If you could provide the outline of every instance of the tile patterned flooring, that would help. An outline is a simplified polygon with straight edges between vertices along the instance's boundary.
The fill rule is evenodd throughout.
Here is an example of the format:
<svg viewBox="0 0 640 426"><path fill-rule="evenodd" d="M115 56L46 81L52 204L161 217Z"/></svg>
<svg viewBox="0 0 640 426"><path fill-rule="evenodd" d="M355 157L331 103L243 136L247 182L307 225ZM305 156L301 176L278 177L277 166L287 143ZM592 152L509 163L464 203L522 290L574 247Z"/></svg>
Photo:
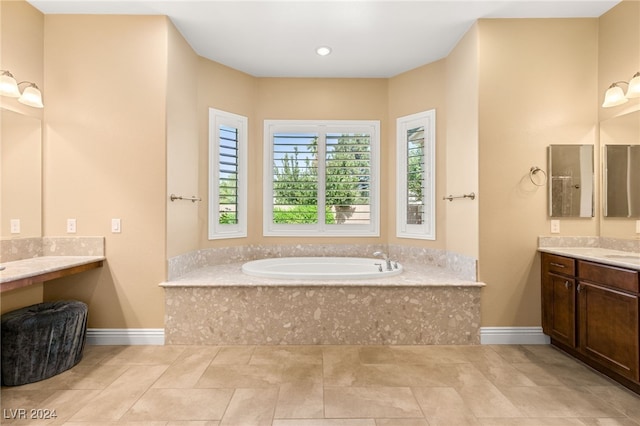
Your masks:
<svg viewBox="0 0 640 426"><path fill-rule="evenodd" d="M2 424L27 424L188 426L262 425L283 426L430 426L480 425L485 426L640 425L640 397L551 347L543 345L476 346L98 346L87 346L83 361L71 370L44 381L17 387L5 387L1 389ZM55 410L56 418L49 421L15 418L47 413L33 410Z"/></svg>

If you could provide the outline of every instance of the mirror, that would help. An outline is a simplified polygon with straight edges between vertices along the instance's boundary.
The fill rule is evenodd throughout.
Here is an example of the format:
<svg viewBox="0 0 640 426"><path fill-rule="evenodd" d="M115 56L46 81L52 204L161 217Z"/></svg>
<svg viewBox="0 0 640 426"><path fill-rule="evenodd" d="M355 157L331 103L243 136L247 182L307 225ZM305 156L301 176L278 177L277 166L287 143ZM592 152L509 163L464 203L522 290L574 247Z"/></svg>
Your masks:
<svg viewBox="0 0 640 426"><path fill-rule="evenodd" d="M594 211L593 205L594 199L594 166L593 145L550 145L548 152L550 178L548 179L549 191L549 213L551 217L593 217Z"/></svg>
<svg viewBox="0 0 640 426"><path fill-rule="evenodd" d="M640 218L640 111L630 113L612 118L601 123L600 132L601 143L604 147L603 156L603 186L602 203L604 217L626 218Z"/></svg>
<svg viewBox="0 0 640 426"><path fill-rule="evenodd" d="M38 118L25 115L0 107L0 201L1 205L0 218L0 239L16 238L41 237L42 229L41 199L42 195L41 185L42 179L41 123Z"/></svg>

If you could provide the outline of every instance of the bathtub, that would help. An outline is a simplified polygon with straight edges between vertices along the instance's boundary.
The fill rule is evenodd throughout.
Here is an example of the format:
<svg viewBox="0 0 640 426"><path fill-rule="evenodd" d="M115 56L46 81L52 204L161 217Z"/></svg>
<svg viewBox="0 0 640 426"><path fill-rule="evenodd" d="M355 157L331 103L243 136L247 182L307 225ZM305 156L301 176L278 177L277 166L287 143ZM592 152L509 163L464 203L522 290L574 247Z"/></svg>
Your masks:
<svg viewBox="0 0 640 426"><path fill-rule="evenodd" d="M270 258L251 261L242 265L242 272L248 275L269 278L309 280L325 279L329 280L344 279L361 279L382 278L397 275L403 273L403 266L396 262L392 262L393 270L387 270L385 261L381 259L348 257L285 257L283 258Z"/></svg>

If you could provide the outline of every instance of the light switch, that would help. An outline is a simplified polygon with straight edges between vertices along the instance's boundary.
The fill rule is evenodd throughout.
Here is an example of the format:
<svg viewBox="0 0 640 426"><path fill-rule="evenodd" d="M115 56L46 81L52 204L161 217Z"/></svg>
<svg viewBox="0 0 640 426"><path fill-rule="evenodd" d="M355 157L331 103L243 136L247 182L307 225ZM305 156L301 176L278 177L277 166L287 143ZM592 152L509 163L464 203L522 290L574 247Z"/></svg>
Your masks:
<svg viewBox="0 0 640 426"><path fill-rule="evenodd" d="M121 219L117 218L113 218L111 221L111 232L114 233L121 233Z"/></svg>

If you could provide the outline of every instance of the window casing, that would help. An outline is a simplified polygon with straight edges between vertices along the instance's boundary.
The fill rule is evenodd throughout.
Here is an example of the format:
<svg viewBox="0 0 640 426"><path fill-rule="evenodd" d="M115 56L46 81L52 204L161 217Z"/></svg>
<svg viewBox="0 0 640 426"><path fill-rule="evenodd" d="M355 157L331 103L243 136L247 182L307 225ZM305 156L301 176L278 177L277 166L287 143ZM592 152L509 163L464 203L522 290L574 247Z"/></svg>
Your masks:
<svg viewBox="0 0 640 426"><path fill-rule="evenodd" d="M263 232L265 236L379 236L379 121L298 121L266 120L264 124L264 221Z"/></svg>
<svg viewBox="0 0 640 426"><path fill-rule="evenodd" d="M396 233L397 237L436 240L435 188L435 109L398 118L397 123L397 218Z"/></svg>
<svg viewBox="0 0 640 426"><path fill-rule="evenodd" d="M248 176L247 157L247 141L248 119L243 116L211 108L209 112L209 239L239 238L247 236L247 180Z"/></svg>

